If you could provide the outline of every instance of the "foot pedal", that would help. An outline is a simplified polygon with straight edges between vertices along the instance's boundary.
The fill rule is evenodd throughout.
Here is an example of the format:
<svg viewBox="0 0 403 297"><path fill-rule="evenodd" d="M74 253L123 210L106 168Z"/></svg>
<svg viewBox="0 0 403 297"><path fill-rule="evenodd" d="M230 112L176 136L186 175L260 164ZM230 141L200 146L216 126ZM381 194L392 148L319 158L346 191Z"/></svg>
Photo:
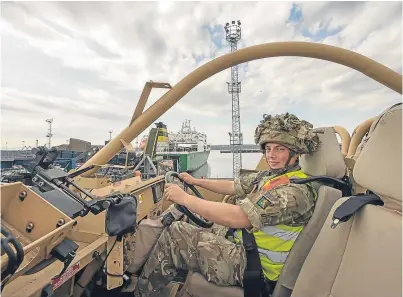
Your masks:
<svg viewBox="0 0 403 297"><path fill-rule="evenodd" d="M186 280L188 273L188 271L186 270L179 270L179 271L175 277L171 282L174 283L180 284L184 284Z"/></svg>

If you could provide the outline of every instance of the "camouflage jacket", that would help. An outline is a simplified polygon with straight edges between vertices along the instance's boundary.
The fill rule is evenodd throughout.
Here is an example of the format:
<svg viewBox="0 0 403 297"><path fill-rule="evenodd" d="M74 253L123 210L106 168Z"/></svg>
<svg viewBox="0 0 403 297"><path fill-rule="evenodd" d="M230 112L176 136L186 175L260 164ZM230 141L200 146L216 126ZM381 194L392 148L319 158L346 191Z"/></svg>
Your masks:
<svg viewBox="0 0 403 297"><path fill-rule="evenodd" d="M266 182L277 176L269 171L261 171L261 172L241 174L240 177L234 180L235 186L235 204L239 205L247 215L252 225L248 231L253 232L260 230L263 226L283 224L294 226L306 225L313 213L316 193L313 187L309 184L298 185L296 184L281 184L269 190L264 190L263 187ZM287 172L294 171L301 169L297 166ZM252 193L255 185L258 185Z"/></svg>

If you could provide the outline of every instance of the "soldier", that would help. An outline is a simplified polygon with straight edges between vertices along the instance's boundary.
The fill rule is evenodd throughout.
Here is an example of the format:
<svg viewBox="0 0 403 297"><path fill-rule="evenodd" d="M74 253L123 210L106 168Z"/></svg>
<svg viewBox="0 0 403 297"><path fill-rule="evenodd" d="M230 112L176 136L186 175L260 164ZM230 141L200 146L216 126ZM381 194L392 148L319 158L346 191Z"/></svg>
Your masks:
<svg viewBox="0 0 403 297"><path fill-rule="evenodd" d="M272 117L265 115L255 132L255 141L262 149L270 169L262 172L244 174L232 181L197 179L187 174L180 174L187 183L199 186L218 193L235 196L235 204L230 204L203 200L188 194L175 184L166 184L164 197L168 200L184 206L193 212L216 224L210 229L204 229L181 221L175 222L167 228L163 230L146 263L138 278L136 296L149 296L159 292L175 277L179 270L190 270L201 273L209 281L221 286L242 286L246 260L244 246L240 244L242 227L253 234L259 251L263 273L268 284L273 288L279 276L287 256L296 238L312 216L316 197L316 192L310 184L297 185L289 183L289 178L303 178L307 177L301 170L298 163L299 154L313 153L319 146L319 138L312 130L312 125L306 121L300 120L294 115L288 113ZM234 231L235 242L227 240L224 236L229 227Z"/></svg>

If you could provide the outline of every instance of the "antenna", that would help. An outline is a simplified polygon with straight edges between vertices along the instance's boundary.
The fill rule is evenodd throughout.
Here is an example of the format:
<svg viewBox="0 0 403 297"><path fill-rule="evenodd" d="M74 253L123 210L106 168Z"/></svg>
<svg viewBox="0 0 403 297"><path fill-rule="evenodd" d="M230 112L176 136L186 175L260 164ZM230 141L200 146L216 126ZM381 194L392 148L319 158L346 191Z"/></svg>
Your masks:
<svg viewBox="0 0 403 297"><path fill-rule="evenodd" d="M111 129L109 132L110 136L109 140L111 140L111 136L113 131Z"/></svg>
<svg viewBox="0 0 403 297"><path fill-rule="evenodd" d="M233 176L234 178L239 176L239 172L242 166L241 148L243 141L243 136L241 132L240 121L239 92L241 94L241 82L238 81L238 65L231 66L231 82L227 82L228 87L228 91L232 96L232 133L229 133L230 139L230 145L232 145L233 155ZM224 27L226 34L226 39L230 44L231 48L231 52L237 51L237 44L241 37L241 22L238 20L237 22L233 21L231 23L227 23Z"/></svg>
<svg viewBox="0 0 403 297"><path fill-rule="evenodd" d="M46 136L48 139L48 147L51 148L51 139L53 135L52 132L52 126L53 118L51 119L46 119L46 122L49 124L48 133Z"/></svg>

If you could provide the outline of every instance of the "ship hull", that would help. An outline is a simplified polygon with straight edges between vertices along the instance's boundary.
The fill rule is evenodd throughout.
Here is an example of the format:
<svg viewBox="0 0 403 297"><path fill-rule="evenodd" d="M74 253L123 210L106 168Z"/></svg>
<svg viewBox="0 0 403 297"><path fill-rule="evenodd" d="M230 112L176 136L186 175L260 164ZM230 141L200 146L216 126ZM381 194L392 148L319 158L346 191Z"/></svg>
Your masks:
<svg viewBox="0 0 403 297"><path fill-rule="evenodd" d="M198 169L202 166L207 163L210 152L211 151L201 151L203 152L199 152L177 153L174 152L170 153L165 153L161 154L157 153L157 155L161 155L166 159L177 159L179 162L179 166L178 171L181 172L190 172L194 171Z"/></svg>

